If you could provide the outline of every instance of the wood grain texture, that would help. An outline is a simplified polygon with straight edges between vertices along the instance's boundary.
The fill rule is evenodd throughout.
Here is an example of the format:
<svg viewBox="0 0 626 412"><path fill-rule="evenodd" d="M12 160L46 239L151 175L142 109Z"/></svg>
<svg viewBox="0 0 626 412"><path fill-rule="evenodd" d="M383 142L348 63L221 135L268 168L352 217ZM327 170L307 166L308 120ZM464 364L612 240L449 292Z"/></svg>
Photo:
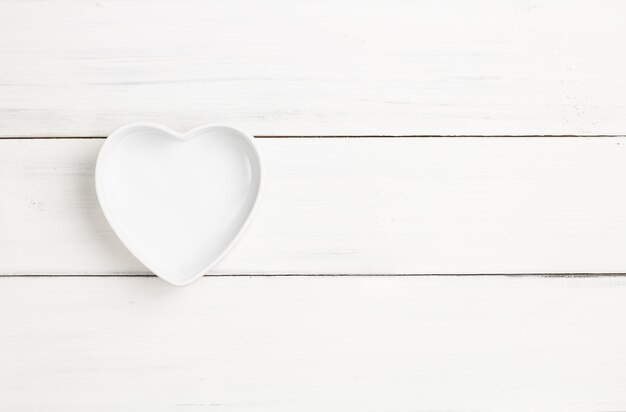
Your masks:
<svg viewBox="0 0 626 412"><path fill-rule="evenodd" d="M626 140L622 138L512 138L354 139L256 139L266 164L266 188L255 219L242 239L213 272L225 274L438 274L537 273L603 273L626 272L626 191L622 177L626 174ZM64 273L68 274L141 273L147 270L126 251L103 218L95 196L93 170L102 139L0 140L0 194L0 274Z"/></svg>
<svg viewBox="0 0 626 412"><path fill-rule="evenodd" d="M542 2L526 0L490 1L352 1L290 2L281 0L191 1L37 1L5 0L0 3L0 136L104 136L128 121L155 120L183 130L210 121L232 122L257 135L354 135L433 134L437 135L626 134L626 59L622 52L626 29L623 20L625 1L558 0Z"/></svg>
<svg viewBox="0 0 626 412"><path fill-rule="evenodd" d="M617 411L626 409L626 332L622 321L626 308L626 278L612 278L400 277L204 278L189 288L174 288L155 278L0 278L0 408L5 411L75 411L96 410L133 411L210 410L243 411L571 411Z"/></svg>
<svg viewBox="0 0 626 412"><path fill-rule="evenodd" d="M266 193L248 233L215 270L215 274L301 274L306 276L206 276L187 289L174 288L153 277L132 277L147 271L119 242L100 213L93 186L93 168L102 139L18 139L22 137L104 136L124 123L141 120L160 122L181 131L210 121L230 122L257 135L626 135L625 2L606 0L332 1L306 2L234 0L230 1L40 1L0 0L0 137L19 137L0 140L0 411L408 411L625 411L626 383L626 277L454 276L331 276L337 274L626 273L626 140L620 138L258 139L267 165Z"/></svg>

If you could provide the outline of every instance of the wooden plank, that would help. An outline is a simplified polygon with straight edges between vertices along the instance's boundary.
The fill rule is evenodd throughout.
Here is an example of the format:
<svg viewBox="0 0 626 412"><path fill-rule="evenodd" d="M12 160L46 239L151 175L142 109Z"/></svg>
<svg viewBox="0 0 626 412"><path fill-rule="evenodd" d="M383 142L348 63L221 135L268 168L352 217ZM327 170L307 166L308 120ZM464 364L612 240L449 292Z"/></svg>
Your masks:
<svg viewBox="0 0 626 412"><path fill-rule="evenodd" d="M624 134L626 130L626 76L626 60L620 52L626 31L622 16L626 13L624 1L558 0L547 2L474 0L470 1L381 1L301 2L237 0L228 2L184 1L37 1L8 0L0 2L0 136L104 136L128 121L155 120L185 130L208 121L232 122L255 134L275 135L452 134Z"/></svg>
<svg viewBox="0 0 626 412"><path fill-rule="evenodd" d="M626 409L626 330L623 326L626 309L626 278L486 277L249 277L201 279L190 288L173 288L157 278L0 278L0 408L13 411L82 411L86 410L147 411L192 410L263 411L323 410L330 411L555 411L617 411Z"/></svg>
<svg viewBox="0 0 626 412"><path fill-rule="evenodd" d="M258 145L265 159L267 181L258 213L244 237L214 271L222 274L291 273L301 274L508 273L601 273L626 272L626 190L622 179L626 174L626 140L619 138L516 138L358 139L257 139ZM0 274L64 273L69 274L88 274L147 271L121 245L103 218L94 193L93 168L102 139L0 140Z"/></svg>

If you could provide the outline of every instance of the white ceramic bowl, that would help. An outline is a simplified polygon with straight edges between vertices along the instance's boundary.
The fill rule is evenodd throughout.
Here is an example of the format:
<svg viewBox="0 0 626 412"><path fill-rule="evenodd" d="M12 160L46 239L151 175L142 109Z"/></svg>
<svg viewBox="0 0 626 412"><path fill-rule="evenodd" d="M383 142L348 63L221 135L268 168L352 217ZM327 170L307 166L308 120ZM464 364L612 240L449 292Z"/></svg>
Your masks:
<svg viewBox="0 0 626 412"><path fill-rule="evenodd" d="M202 126L181 134L160 125L147 123L133 123L120 128L109 136L102 147L98 157L95 174L97 195L104 214L117 235L130 251L155 274L174 285L187 285L203 275L221 259L239 238L252 217L261 193L263 181L261 159L252 136L234 127L216 124Z"/></svg>

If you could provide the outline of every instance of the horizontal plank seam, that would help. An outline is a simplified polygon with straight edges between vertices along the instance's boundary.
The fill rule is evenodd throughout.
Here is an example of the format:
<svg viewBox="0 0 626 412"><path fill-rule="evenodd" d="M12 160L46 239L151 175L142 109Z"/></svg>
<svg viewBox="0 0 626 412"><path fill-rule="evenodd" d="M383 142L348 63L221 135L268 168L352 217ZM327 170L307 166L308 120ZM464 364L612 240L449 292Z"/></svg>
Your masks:
<svg viewBox="0 0 626 412"><path fill-rule="evenodd" d="M557 134L533 135L510 135L500 134L480 135L474 134L435 135L429 134L427 135L258 135L253 137L261 139L275 139L292 138L315 139L370 138L502 138L500 137L509 138L625 138L626 134L598 134L594 135L588 134L581 134L577 135L571 134L555 135ZM0 140L44 140L67 139L105 139L107 136L6 136L0 138Z"/></svg>
<svg viewBox="0 0 626 412"><path fill-rule="evenodd" d="M347 274L343 273L335 274L305 274L301 273L271 274L215 274L205 275L206 278L213 277L520 277L577 278L600 277L626 277L626 273L619 272L595 273L584 273L492 273L488 274L480 273L470 273L466 274L458 273L428 274L415 274L411 273L393 274ZM57 274L49 273L36 273L32 274L20 273L14 274L0 274L0 278L26 278L49 277L83 277L87 278L104 277L156 277L156 275L149 273L123 273L91 274L79 273L75 274L61 273Z"/></svg>

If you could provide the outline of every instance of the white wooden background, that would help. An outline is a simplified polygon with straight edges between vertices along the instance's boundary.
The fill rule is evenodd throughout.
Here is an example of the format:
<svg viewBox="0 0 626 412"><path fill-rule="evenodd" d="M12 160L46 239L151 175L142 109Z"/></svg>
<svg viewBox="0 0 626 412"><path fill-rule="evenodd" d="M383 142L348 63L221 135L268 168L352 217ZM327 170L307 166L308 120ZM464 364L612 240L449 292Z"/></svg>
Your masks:
<svg viewBox="0 0 626 412"><path fill-rule="evenodd" d="M626 112L625 1L282 1L34 1L2 0L0 8L0 411L138 411L215 410L238 411L460 411L543 410L626 411ZM266 192L257 216L243 239L210 275L185 288L173 288L148 273L117 241L99 210L93 187L93 166L104 136L125 122L152 120L182 130L213 121L236 124L256 135L267 166Z"/></svg>

